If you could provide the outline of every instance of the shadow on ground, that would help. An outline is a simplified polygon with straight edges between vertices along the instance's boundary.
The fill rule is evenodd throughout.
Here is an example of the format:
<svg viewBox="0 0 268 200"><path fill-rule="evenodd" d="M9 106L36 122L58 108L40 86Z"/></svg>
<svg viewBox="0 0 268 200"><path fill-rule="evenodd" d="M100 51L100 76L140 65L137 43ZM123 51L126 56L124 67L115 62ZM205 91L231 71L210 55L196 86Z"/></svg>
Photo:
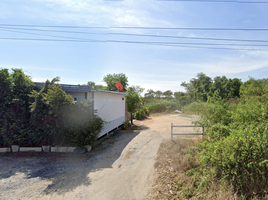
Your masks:
<svg viewBox="0 0 268 200"><path fill-rule="evenodd" d="M139 130L132 130L126 131L119 131L107 138L102 138L97 146L93 147L92 151L84 154L64 153L40 153L34 152L12 153L0 154L0 179L4 184L4 179L10 179L18 173L22 173L27 176L21 180L20 180L22 184L16 182L15 185L23 185L27 188L27 183L32 184L33 180L37 181L39 179L52 181L43 192L46 194L56 193L63 194L74 189L79 186L84 185L90 185L91 181L88 177L89 173L107 168L111 168L113 163L119 158L122 152L129 142L139 134ZM4 185L0 191L1 192L12 188L12 185ZM136 127L135 129L143 130L147 129L147 127Z"/></svg>

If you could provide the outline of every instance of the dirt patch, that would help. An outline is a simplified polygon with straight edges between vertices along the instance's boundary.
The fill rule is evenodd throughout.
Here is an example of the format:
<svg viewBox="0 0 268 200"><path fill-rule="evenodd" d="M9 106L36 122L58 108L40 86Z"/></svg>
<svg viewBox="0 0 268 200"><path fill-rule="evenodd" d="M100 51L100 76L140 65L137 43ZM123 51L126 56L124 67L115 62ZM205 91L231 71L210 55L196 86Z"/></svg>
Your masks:
<svg viewBox="0 0 268 200"><path fill-rule="evenodd" d="M190 164L188 159L184 156L187 152L187 148L192 146L196 143L201 139L200 137L188 136L190 137L177 138L172 141L168 139L164 140L160 145L157 156L155 164L155 168L157 173L157 178L156 176L155 182L149 195L150 199L172 199L176 200L179 199L178 187L179 187L178 181L182 182L182 183L187 181L188 176L186 176L184 172L188 170L193 163Z"/></svg>
<svg viewBox="0 0 268 200"><path fill-rule="evenodd" d="M140 200L145 198L153 183L155 176L154 165L160 143L165 139L170 138L171 124L186 125L190 124L194 118L185 117L175 114L176 115L153 116L141 121L135 121L135 130L126 130L115 134L106 140L101 140L97 146L95 146L91 152L84 154L69 154L59 153L55 154L35 153L0 154L0 199L6 200L19 199L99 199L107 200L128 199Z"/></svg>
<svg viewBox="0 0 268 200"><path fill-rule="evenodd" d="M126 159L129 159L134 153L134 151L129 151L125 154L124 158Z"/></svg>

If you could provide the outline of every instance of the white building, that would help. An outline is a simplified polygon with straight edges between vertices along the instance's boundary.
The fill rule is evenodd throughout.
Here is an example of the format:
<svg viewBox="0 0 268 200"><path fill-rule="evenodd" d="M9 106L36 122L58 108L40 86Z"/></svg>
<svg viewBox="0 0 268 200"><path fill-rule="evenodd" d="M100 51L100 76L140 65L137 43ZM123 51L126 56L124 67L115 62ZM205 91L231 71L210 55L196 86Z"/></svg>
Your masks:
<svg viewBox="0 0 268 200"><path fill-rule="evenodd" d="M123 124L126 120L127 111L126 104L126 96L129 96L129 93L117 92L110 91L92 90L90 86L71 85L61 84L62 90L71 95L77 103L78 102L83 100L88 101L92 101L94 110L97 110L97 115L103 119L107 123L105 123L103 128L99 134L99 138L100 137L106 134ZM44 88L44 83L35 82L35 85L40 89Z"/></svg>

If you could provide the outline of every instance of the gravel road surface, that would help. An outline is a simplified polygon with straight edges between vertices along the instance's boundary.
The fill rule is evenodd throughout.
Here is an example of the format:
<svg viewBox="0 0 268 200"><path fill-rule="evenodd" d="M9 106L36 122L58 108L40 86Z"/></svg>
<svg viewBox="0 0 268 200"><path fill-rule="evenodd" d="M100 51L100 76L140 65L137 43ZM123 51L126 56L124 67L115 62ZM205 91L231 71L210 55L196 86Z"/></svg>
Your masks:
<svg viewBox="0 0 268 200"><path fill-rule="evenodd" d="M34 152L7 154L0 154L0 199L3 200L54 199L81 199L104 200L132 200L151 199L147 195L152 186L155 175L154 166L155 160L159 146L162 140L170 137L170 126L172 121L176 125L182 125L191 124L191 121L197 116L185 116L178 114L166 115L149 117L148 119L134 122L137 130L125 131L118 132L106 139L102 141L99 145L95 146L91 152L83 154L47 153L32 153ZM190 131L185 129L182 132Z"/></svg>

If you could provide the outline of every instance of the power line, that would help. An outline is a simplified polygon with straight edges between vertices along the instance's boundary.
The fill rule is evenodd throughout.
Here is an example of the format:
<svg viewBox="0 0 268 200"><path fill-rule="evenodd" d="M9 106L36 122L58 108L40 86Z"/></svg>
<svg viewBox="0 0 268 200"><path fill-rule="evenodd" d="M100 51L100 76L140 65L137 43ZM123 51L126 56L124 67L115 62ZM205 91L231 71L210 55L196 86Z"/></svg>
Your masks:
<svg viewBox="0 0 268 200"><path fill-rule="evenodd" d="M263 47L268 46L268 44L235 44L217 43L192 43L178 42L180 43L172 42L145 42L146 44L150 43L151 44L155 44L174 45L202 45L222 46L220 45L227 46L261 46ZM70 37L54 35L44 34L32 33L20 31L7 30L3 29L0 28L0 30L8 31L11 32L22 33L26 34L42 36L53 37L59 38L76 40L98 42L112 41L113 42L122 42L135 43L135 42L139 43L143 43L144 42L134 41L129 41L111 40L105 40L105 41L90 39L86 38Z"/></svg>
<svg viewBox="0 0 268 200"><path fill-rule="evenodd" d="M61 38L70 39L79 40L83 40L83 37L82 39L80 38L72 37L60 36L45 34L32 33L20 31L6 30L2 28L0 28L0 30L11 32L20 33L28 34L33 35L43 36L54 37ZM90 39L86 39L84 40L88 40Z"/></svg>
<svg viewBox="0 0 268 200"><path fill-rule="evenodd" d="M146 29L151 30L149 29L155 30L153 29L166 30L190 30L209 31L268 31L268 28L215 28L203 27L205 28L199 27L133 27L135 26L124 27L120 26L120 27L111 26L109 27L81 26L63 26L43 25L27 25L9 24L0 24L0 26L9 27L30 27L49 28L63 28L86 29Z"/></svg>
<svg viewBox="0 0 268 200"><path fill-rule="evenodd" d="M121 43L136 44L155 45L159 46L178 47L197 48L208 49L212 49L231 50L246 50L257 51L255 50L262 51L268 51L268 49L244 49L238 48L240 49L234 48L217 47L201 46L195 46L197 45L201 45L198 43L174 43L154 42L145 42L131 41L127 41L107 40L86 40L80 39L82 40L54 39L49 39L37 38L39 39L33 38L6 38L2 37L4 38L0 38L0 40L12 40L31 41L37 41L56 42L71 42L90 43L95 43L93 42L102 43L108 42L111 43ZM209 44L203 44L206 45L211 45ZM237 45L233 45L231 46L235 46Z"/></svg>
<svg viewBox="0 0 268 200"><path fill-rule="evenodd" d="M119 33L101 33L83 32L79 31L53 30L49 30L45 29L43 30L37 29L19 28L15 28L11 27L13 28L0 28L0 29L5 30L3 29L20 30L28 30L33 31L50 32L69 33L87 34L96 35L115 35L128 36L147 37L165 38L178 39L185 39L204 40L225 41L244 42L268 42L268 40L251 40L243 39L225 38L220 38L202 37L195 37L179 36L161 35L143 34L137 34Z"/></svg>

